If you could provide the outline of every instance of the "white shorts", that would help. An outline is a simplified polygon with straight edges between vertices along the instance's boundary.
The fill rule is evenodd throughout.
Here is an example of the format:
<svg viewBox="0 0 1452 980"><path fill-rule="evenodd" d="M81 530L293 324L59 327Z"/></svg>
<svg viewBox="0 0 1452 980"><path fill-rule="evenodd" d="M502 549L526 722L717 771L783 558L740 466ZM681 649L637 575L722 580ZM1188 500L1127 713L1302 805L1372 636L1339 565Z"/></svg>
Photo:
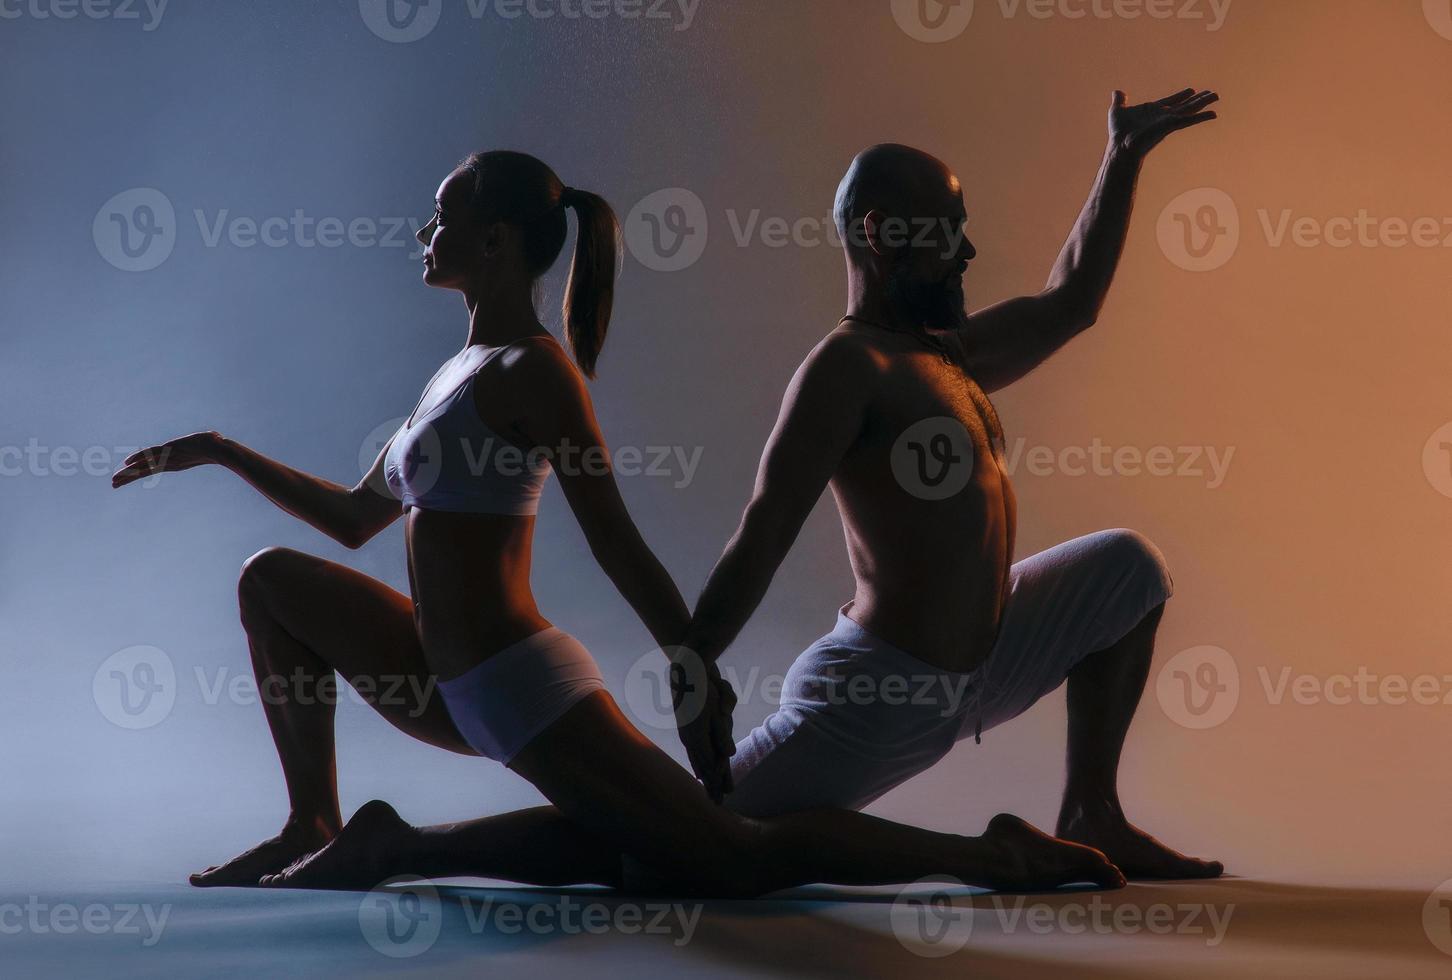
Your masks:
<svg viewBox="0 0 1452 980"><path fill-rule="evenodd" d="M733 789L724 804L742 815L764 816L822 807L859 809L941 759L957 741L1013 719L1060 685L1081 659L1114 644L1173 593L1173 583L1162 554L1149 539L1129 529L1112 529L1073 539L1014 564L999 636L987 660L970 673L946 671L926 663L876 637L839 610L836 627L801 654L787 673L778 710L738 743L732 761Z"/></svg>
<svg viewBox="0 0 1452 980"><path fill-rule="evenodd" d="M600 672L590 653L575 637L555 627L549 627L500 650L457 678L438 681L438 690L453 721L469 745L487 757L507 765L516 754L582 698L605 686Z"/></svg>

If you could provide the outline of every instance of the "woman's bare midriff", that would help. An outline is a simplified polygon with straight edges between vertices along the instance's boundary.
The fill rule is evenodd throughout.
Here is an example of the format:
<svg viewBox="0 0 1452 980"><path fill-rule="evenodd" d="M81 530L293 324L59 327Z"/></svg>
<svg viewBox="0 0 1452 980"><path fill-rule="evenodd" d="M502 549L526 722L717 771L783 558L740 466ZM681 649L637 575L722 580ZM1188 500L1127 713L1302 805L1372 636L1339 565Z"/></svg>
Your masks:
<svg viewBox="0 0 1452 980"><path fill-rule="evenodd" d="M409 578L418 636L430 669L443 681L465 673L495 653L552 625L539 613L529 585L534 517L441 511L411 507L403 514Z"/></svg>

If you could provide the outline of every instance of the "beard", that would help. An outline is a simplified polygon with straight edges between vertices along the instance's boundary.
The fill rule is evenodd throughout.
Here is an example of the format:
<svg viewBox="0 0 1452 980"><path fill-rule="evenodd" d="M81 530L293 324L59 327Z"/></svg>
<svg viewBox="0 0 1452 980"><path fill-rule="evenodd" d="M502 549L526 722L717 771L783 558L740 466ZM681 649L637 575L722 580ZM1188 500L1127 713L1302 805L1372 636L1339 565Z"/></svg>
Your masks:
<svg viewBox="0 0 1452 980"><path fill-rule="evenodd" d="M965 315L962 274L952 275L938 281L924 282L912 279L906 263L899 262L894 265L886 283L887 299L891 307L900 318L920 328L952 329L963 323Z"/></svg>

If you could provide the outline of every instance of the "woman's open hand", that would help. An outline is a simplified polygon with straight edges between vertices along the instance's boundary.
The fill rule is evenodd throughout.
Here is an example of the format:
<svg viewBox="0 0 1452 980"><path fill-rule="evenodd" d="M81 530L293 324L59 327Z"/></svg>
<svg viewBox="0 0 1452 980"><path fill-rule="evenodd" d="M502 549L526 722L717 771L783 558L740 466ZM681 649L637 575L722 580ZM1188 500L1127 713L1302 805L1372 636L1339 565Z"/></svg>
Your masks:
<svg viewBox="0 0 1452 980"><path fill-rule="evenodd" d="M156 446L141 449L126 458L122 467L112 475L112 485L114 489L154 474L179 471L217 462L222 436L216 430L189 434Z"/></svg>

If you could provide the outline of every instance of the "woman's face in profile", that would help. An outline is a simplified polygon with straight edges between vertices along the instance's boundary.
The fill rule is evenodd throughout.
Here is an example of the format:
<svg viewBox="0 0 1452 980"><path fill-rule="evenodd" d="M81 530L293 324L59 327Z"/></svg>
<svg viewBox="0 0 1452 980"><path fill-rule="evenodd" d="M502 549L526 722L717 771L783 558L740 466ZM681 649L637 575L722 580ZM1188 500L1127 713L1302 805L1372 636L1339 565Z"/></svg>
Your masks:
<svg viewBox="0 0 1452 980"><path fill-rule="evenodd" d="M478 270L483 257L476 229L468 217L467 205L472 188L472 178L466 171L456 170L443 181L436 192L434 216L417 232L418 241L426 247L423 256L425 284L442 288L457 287L465 281L469 270Z"/></svg>

